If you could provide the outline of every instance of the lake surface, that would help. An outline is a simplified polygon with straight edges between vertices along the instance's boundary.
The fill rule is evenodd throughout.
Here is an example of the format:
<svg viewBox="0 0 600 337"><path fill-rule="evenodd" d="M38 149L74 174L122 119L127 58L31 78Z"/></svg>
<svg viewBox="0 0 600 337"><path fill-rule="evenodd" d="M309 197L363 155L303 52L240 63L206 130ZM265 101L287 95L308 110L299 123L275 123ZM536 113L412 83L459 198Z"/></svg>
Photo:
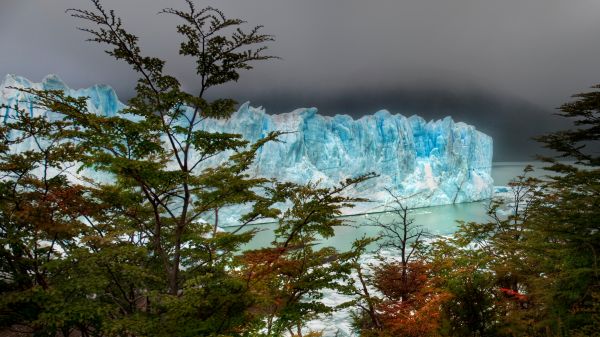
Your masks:
<svg viewBox="0 0 600 337"><path fill-rule="evenodd" d="M487 207L490 201L486 200L477 202L429 207L410 210L410 217L414 219L414 223L433 235L448 235L454 233L458 225L457 221L465 221L484 222L489 220L487 213ZM350 249L353 241L364 236L377 236L380 230L373 225L376 220L387 222L394 216L389 213L379 213L344 217L349 225L336 228L335 236L320 243L342 250ZM533 165L536 170L530 174L534 176L543 176L549 172L542 171L543 163L537 162L499 162L493 164L492 171L495 186L505 186L510 180L523 173L524 167L529 164ZM247 227L260 230L246 248L256 248L269 246L273 238L273 231L276 226L275 222ZM227 228L231 230L236 228Z"/></svg>

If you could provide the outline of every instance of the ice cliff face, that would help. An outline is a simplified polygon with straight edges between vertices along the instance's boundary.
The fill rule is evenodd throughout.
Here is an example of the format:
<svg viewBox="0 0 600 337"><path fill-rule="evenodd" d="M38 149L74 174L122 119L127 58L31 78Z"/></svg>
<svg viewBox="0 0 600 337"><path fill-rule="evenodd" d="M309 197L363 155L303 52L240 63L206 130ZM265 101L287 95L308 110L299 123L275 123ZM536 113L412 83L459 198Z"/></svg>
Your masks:
<svg viewBox="0 0 600 337"><path fill-rule="evenodd" d="M405 203L412 207L430 206L480 200L492 197L493 183L491 176L492 152L492 139L469 125L454 121L449 117L440 120L428 122L417 116L406 117L399 114L394 115L385 110L356 119L346 115L338 115L331 117L319 115L316 108L298 109L289 113L270 115L261 108L255 108L246 103L228 120L205 120L200 128L212 131L222 131L241 134L250 141L255 141L276 130L292 132L281 136L281 142L269 142L260 149L253 170L256 175L301 183L319 181L324 185L332 185L346 178L369 172L375 172L381 175L360 185L348 193L370 199L375 202L363 204L356 211L378 211L390 199L386 189L405 198ZM0 87L0 104L12 105L19 100L27 99L18 92L7 87L12 86L45 89L61 89L75 97L89 96L88 107L90 111L110 116L117 114L124 106L110 87L97 85L90 88L77 90L69 89L57 76L48 76L40 83L32 83L21 77L8 75ZM57 118L55 114L30 107L32 115L44 114L50 118ZM9 115L7 108L1 115L5 123ZM214 159L213 164L225 158L224 157Z"/></svg>
<svg viewBox="0 0 600 337"><path fill-rule="evenodd" d="M108 116L114 116L117 112L126 106L119 101L115 92L111 87L104 85L95 85L89 88L75 90L68 88L58 76L54 75L49 75L45 77L41 83L33 83L23 77L8 74L0 85L0 105L5 105L11 107L15 104L21 101L20 107L28 108L32 114L42 114L52 118L57 115L37 109L30 105L24 104L31 101L28 96L8 87L32 88L40 90L64 90L65 93L73 97L89 97L88 104L88 111ZM8 108L5 108L1 115L4 124L9 117Z"/></svg>

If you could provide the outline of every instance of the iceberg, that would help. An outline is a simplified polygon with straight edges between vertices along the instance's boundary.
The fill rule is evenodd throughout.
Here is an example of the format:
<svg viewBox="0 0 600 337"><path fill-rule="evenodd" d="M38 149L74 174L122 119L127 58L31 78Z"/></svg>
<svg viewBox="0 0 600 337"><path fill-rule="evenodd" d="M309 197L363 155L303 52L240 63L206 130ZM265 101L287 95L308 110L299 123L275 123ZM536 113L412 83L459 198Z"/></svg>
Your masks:
<svg viewBox="0 0 600 337"><path fill-rule="evenodd" d="M427 121L416 115L408 117L383 110L355 119L347 115L324 116L319 114L316 108L301 108L288 113L268 114L262 107L252 107L247 101L227 120L205 119L199 127L206 130L241 134L246 139L252 142L262 138L272 131L285 131L278 142L269 142L259 149L250 173L254 175L299 183L316 182L325 186L331 186L343 180L373 171L379 176L366 181L347 191L348 195L371 199L346 213L381 212L392 200L390 193L401 198L408 207L422 207L476 201L491 198L494 188L491 176L493 141L491 137L462 122L455 122L450 116L440 120ZM113 117L125 107L111 87L104 85L96 85L89 88L75 90L68 88L56 75L49 75L40 83L33 83L22 77L8 74L0 86L0 105L12 106L17 102L29 101L25 94L8 87L26 87L64 90L66 94L76 97L88 97L88 111ZM48 118L60 118L57 114L39 109L30 104L29 108L32 115L42 115ZM227 153L212 159L207 165L214 165L227 158ZM9 109L5 108L1 116L4 124L10 116Z"/></svg>

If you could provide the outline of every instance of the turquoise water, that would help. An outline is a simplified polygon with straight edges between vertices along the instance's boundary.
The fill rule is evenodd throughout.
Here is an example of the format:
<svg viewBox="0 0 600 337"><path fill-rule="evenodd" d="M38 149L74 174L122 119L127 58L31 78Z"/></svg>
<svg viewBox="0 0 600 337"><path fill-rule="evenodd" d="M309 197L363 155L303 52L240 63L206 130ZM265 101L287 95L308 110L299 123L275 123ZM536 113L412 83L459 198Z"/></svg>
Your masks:
<svg viewBox="0 0 600 337"><path fill-rule="evenodd" d="M457 204L422 208L411 210L410 215L416 225L420 226L427 232L433 235L445 235L452 234L458 227L457 221L466 221L482 222L490 220L486 211L490 200L485 200L477 202ZM336 228L335 236L322 242L322 244L332 246L341 250L349 249L353 241L364 236L377 236L379 229L372 225L376 220L385 221L389 220L393 215L385 213L344 217L349 225ZM547 173L540 169L544 165L540 163L516 162L493 163L492 174L496 186L506 185L511 179L523 173L523 168L528 164L532 164L537 170L533 172L533 176L541 176ZM256 225L249 227L259 231L247 248L268 247L273 237L273 230L277 224L274 223Z"/></svg>

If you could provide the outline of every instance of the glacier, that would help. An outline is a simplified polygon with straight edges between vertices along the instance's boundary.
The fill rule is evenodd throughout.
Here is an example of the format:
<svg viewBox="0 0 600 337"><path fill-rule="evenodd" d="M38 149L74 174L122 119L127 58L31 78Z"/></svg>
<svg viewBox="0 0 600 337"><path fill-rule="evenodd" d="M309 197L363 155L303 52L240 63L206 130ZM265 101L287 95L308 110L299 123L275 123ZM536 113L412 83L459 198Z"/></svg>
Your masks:
<svg viewBox="0 0 600 337"><path fill-rule="evenodd" d="M275 130L288 132L280 137L281 142L270 142L260 148L250 173L254 175L299 183L316 182L325 186L331 186L347 178L374 171L379 176L362 183L345 192L349 195L367 198L372 201L358 204L356 208L343 210L346 214L384 211L392 200L390 193L400 197L405 205L411 207L423 207L475 201L491 198L494 189L491 174L493 147L493 141L491 137L462 122L456 122L450 117L429 121L415 115L408 117L383 110L355 119L347 115L324 116L319 114L316 108L301 108L291 112L271 115L260 107L253 107L246 101L228 120L205 119L199 127L209 131L237 133L250 141L258 140ZM89 88L75 90L68 87L55 75L49 75L39 83L34 83L21 76L7 75L0 86L0 104L11 106L20 101L30 102L30 98L11 87L30 87L38 89L64 90L66 94L76 97L88 97L88 109L92 112L109 116L114 116L125 107L111 87L104 85L95 85ZM28 103L31 115L42 115L48 118L60 118L57 114L39 109ZM9 108L5 108L1 116L4 124L10 119ZM227 158L225 153L206 165L214 165Z"/></svg>

